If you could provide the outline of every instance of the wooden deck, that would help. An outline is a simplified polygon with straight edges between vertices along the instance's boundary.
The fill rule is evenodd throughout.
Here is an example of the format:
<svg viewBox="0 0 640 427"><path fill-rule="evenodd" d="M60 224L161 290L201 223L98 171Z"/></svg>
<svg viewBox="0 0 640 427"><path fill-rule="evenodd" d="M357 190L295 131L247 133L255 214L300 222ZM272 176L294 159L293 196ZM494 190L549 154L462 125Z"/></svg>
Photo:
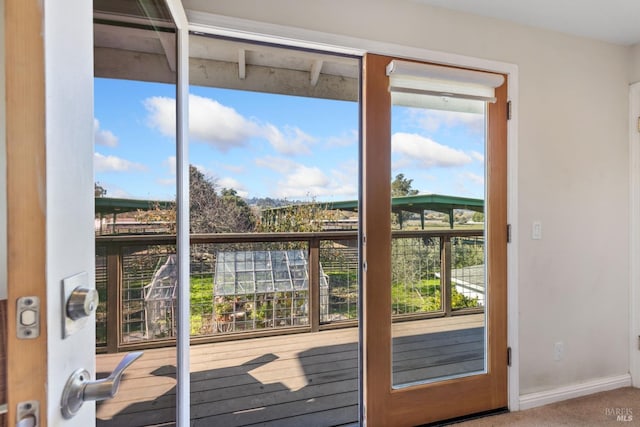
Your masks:
<svg viewBox="0 0 640 427"><path fill-rule="evenodd" d="M250 425L273 426L334 426L356 423L358 416L358 381L357 328L191 346L191 406L192 426L245 426ZM482 314L451 317L394 324L394 384L410 382L417 378L432 378L482 370L484 348ZM146 350L144 355L128 369L116 398L97 404L97 426L104 427L166 426L175 425L175 348ZM106 376L122 358L122 354L97 355L97 377Z"/></svg>

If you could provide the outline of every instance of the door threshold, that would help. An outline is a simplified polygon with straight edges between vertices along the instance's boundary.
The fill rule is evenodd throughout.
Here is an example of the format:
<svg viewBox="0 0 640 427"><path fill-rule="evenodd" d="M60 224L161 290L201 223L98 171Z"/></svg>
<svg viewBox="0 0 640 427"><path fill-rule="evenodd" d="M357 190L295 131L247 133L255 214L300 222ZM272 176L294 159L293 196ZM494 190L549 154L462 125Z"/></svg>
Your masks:
<svg viewBox="0 0 640 427"><path fill-rule="evenodd" d="M453 425L467 421L483 418L496 415L508 413L511 411L506 407L490 410L450 419L422 425L419 427L436 427Z"/></svg>

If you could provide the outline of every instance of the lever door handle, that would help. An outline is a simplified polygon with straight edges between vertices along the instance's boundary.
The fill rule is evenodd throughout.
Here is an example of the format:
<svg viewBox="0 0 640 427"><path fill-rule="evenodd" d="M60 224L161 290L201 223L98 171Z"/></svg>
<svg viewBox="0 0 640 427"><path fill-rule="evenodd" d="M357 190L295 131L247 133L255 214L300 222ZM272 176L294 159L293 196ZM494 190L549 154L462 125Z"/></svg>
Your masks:
<svg viewBox="0 0 640 427"><path fill-rule="evenodd" d="M132 363L143 355L143 351L129 353L123 358L112 373L106 378L98 380L90 380L90 375L88 371L84 369L77 369L69 378L64 389L61 404L61 411L63 416L67 419L72 418L86 401L97 401L111 399L116 395L124 372Z"/></svg>
<svg viewBox="0 0 640 427"><path fill-rule="evenodd" d="M97 401L110 399L114 397L118 390L120 382L125 370L137 359L142 356L143 352L133 352L127 354L120 362L112 373L106 378L99 380L85 382L83 388L83 401Z"/></svg>

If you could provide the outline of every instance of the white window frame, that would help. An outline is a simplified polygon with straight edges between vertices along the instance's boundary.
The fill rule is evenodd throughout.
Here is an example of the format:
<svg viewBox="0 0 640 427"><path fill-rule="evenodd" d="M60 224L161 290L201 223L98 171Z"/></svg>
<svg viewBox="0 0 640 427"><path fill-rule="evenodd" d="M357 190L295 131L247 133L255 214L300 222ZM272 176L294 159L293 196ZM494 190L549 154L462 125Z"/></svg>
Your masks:
<svg viewBox="0 0 640 427"><path fill-rule="evenodd" d="M189 33L187 18L180 0L167 0L167 5L172 15L176 29L176 52L177 64L176 73L177 77L176 90L176 141L177 219L176 252L178 256L178 284L188 284L190 280L190 257L189 166L188 141L189 56L189 50L188 45ZM178 427L188 427L190 423L190 286L178 286L177 295L177 309L178 315L176 348L177 356L176 379L176 421Z"/></svg>

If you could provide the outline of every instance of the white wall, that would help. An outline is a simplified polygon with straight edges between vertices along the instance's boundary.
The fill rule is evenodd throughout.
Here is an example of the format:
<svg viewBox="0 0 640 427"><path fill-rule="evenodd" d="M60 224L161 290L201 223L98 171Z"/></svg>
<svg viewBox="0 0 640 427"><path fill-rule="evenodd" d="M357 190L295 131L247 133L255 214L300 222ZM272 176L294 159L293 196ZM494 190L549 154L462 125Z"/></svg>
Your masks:
<svg viewBox="0 0 640 427"><path fill-rule="evenodd" d="M76 417L68 421L63 420L60 413L60 400L63 388L71 373L80 368L88 369L94 376L95 358L95 330L90 325L65 340L61 339L61 280L83 271L88 273L89 283L94 284L93 193L93 46L92 3L84 0L45 0L44 5L44 20L46 87L46 192L47 214L46 220L48 369L48 426L90 426L95 424L95 403L85 403Z"/></svg>
<svg viewBox="0 0 640 427"><path fill-rule="evenodd" d="M629 67L629 48L589 40L397 0L304 1L272 0L267 9L260 0L238 2L233 0L183 0L185 8L258 21L512 63L519 67L519 140L517 190L518 194L519 254L518 276L519 290L520 394L542 391L604 377L625 374L629 371L629 313L627 300L629 291L628 138L627 128ZM543 239L536 241L529 239L532 220L543 221ZM563 341L565 348L564 361L553 361L553 348L556 341Z"/></svg>
<svg viewBox="0 0 640 427"><path fill-rule="evenodd" d="M4 26L0 31L0 129L4 130L0 134L0 300L7 298L7 249L6 216L6 148L5 115L5 66L4 37ZM0 22L4 22L4 0L0 0Z"/></svg>

